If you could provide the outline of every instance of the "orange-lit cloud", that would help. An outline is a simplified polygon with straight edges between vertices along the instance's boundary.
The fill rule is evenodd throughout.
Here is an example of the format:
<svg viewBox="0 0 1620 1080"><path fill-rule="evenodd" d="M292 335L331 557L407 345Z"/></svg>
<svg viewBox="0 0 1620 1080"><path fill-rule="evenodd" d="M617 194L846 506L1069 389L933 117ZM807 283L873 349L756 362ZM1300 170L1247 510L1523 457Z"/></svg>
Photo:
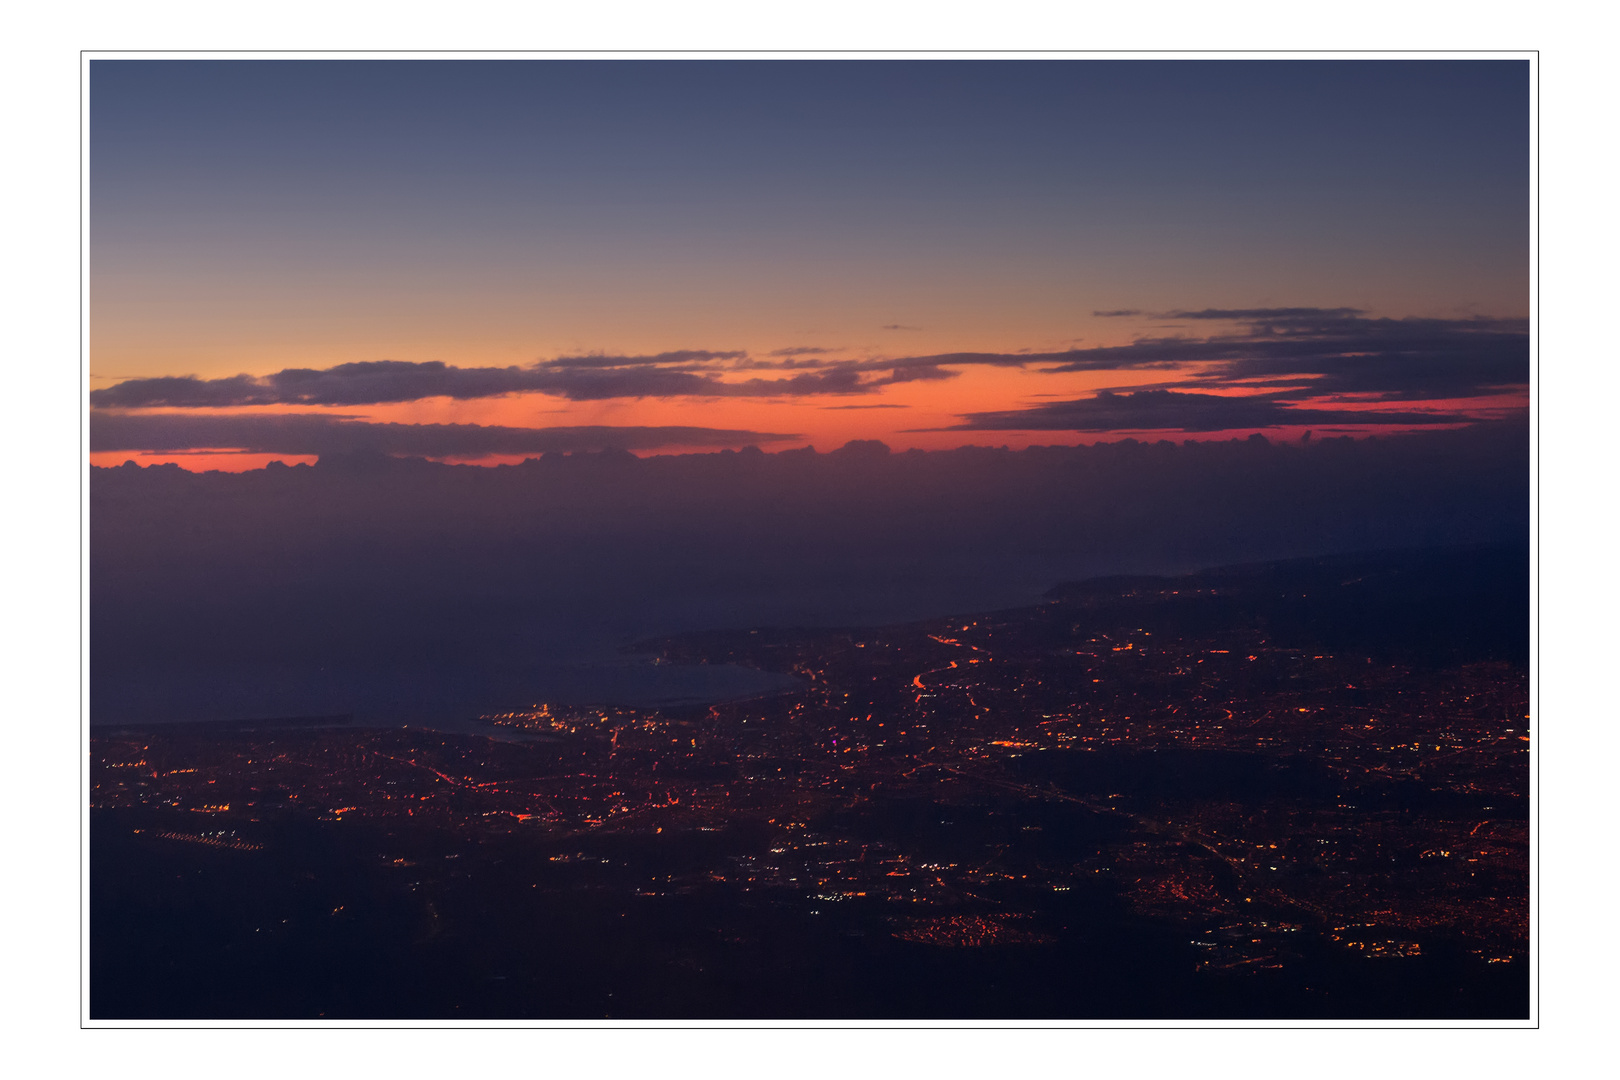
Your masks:
<svg viewBox="0 0 1620 1080"><path fill-rule="evenodd" d="M851 357L828 346L785 346L767 351L683 349L636 355L588 353L501 367L399 361L346 363L324 368L286 368L261 376L155 376L119 381L94 390L93 452L231 450L307 455L360 447L453 460L506 460L527 453L613 446L642 453L805 441L825 449L853 439L880 439L897 448L943 449L986 434L1007 445L1088 441L1113 434L1402 429L1463 424L1522 407L1528 383L1528 336L1522 319L1374 318L1352 308L1293 307L1095 314L1104 321L1155 320L1159 332L1112 344L1039 351L961 351Z"/></svg>

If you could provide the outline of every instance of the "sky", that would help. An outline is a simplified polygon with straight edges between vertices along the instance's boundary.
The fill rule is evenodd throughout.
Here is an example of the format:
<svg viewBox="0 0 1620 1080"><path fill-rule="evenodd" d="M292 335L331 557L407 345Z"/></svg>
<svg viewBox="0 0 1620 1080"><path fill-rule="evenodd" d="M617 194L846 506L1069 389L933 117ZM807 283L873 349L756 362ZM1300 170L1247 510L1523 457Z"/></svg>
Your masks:
<svg viewBox="0 0 1620 1080"><path fill-rule="evenodd" d="M876 438L895 449L1074 444L1133 437L1171 440L1428 430L1523 415L1528 396L1529 232L1528 64L1522 61L1122 60L1012 61L405 61L93 60L90 79L91 459L237 471L357 449L494 465L546 452L620 448L644 455L756 445L768 451Z"/></svg>

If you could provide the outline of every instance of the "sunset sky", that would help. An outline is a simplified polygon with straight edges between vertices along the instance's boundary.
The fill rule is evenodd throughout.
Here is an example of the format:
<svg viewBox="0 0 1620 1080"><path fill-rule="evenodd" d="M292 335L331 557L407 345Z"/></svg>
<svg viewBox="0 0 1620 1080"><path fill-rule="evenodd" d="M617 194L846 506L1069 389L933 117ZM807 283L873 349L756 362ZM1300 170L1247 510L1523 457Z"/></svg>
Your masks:
<svg viewBox="0 0 1620 1080"><path fill-rule="evenodd" d="M90 78L91 463L176 461L189 469L243 469L352 449L491 463L611 445L642 454L882 440L894 448L1077 443L1122 437L1196 439L1424 429L1521 414L1528 400L1528 64L1523 61L690 61L94 60Z"/></svg>

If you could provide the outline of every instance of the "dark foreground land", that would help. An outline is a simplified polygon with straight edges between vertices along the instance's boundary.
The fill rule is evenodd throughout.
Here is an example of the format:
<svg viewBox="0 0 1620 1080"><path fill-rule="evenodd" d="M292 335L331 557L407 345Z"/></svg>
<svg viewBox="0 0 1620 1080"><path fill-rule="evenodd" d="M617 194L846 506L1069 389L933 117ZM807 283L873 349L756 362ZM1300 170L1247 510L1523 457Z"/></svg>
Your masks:
<svg viewBox="0 0 1620 1080"><path fill-rule="evenodd" d="M824 1019L1522 1018L1528 1015L1528 576L1524 549L1472 548L1336 557L1209 571L1183 578L1105 579L1059 587L1038 607L877 629L717 632L648 643L673 663L740 663L799 676L803 689L754 701L665 710L542 706L489 719L532 737L519 742L339 722L206 725L96 732L91 761L91 1013L94 1018L801 1018Z"/></svg>

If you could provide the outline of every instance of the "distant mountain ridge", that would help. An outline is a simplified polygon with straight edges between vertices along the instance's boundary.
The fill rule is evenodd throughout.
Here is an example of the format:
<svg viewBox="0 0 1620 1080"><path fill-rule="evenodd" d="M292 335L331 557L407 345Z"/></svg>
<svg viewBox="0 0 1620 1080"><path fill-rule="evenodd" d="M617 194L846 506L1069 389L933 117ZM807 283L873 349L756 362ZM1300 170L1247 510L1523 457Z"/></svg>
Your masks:
<svg viewBox="0 0 1620 1080"><path fill-rule="evenodd" d="M1374 655L1400 655L1426 665L1500 659L1520 665L1529 663L1530 555L1528 545L1476 544L1340 554L1216 567L1180 576L1132 575L1102 577L1058 584L1046 594L1048 599L1093 610L1136 608L1145 620L1185 632L1201 627L1244 625L1269 631L1278 645L1344 650L1359 649Z"/></svg>

